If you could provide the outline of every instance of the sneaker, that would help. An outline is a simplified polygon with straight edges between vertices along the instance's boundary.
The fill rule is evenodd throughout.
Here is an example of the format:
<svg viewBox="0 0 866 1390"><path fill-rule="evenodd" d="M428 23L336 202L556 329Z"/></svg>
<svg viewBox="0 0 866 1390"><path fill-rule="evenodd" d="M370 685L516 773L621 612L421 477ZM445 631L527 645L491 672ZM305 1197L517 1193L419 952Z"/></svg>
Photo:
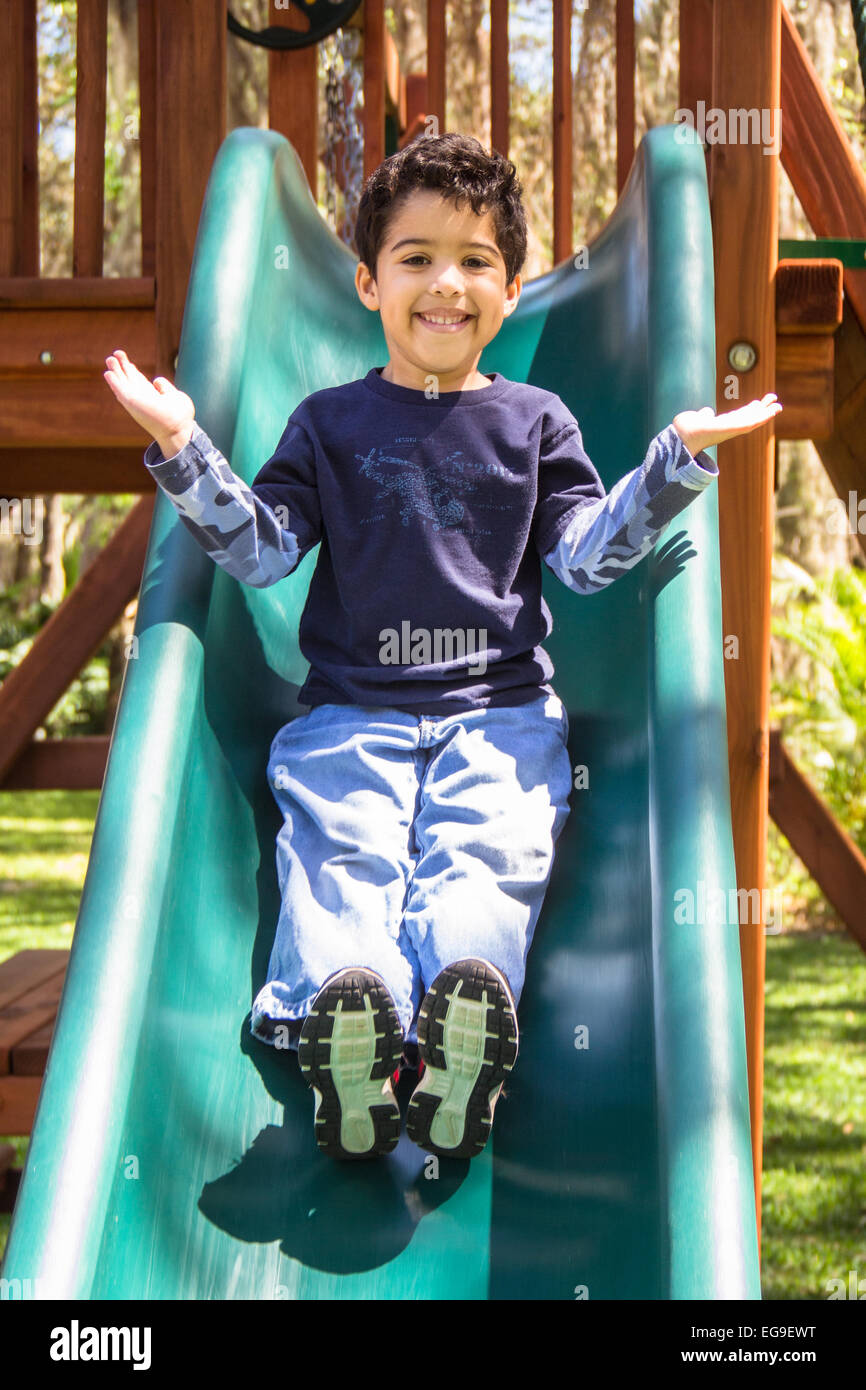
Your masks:
<svg viewBox="0 0 866 1390"><path fill-rule="evenodd" d="M403 1034L393 999L381 976L365 968L352 966L329 977L319 991L301 1030L298 1048L299 1066L316 1097L315 1130L320 1151L339 1159L367 1158L393 1151L399 1140L400 1110L393 1090L402 1058Z"/></svg>
<svg viewBox="0 0 866 1390"><path fill-rule="evenodd" d="M486 960L471 958L454 963L440 972L428 991L420 1008L418 1027L420 1058L424 1065L409 1104L406 1129L410 1139L428 1152L447 1157L474 1157L483 1150L490 1135L494 1108L518 1054L518 1031L515 1005L506 977Z"/></svg>

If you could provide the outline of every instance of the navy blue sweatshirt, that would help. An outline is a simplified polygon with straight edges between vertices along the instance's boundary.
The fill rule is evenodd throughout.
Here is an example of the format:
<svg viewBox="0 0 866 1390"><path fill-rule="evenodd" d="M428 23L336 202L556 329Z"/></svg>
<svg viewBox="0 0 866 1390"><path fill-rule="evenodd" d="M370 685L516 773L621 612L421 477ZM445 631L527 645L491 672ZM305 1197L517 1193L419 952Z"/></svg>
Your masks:
<svg viewBox="0 0 866 1390"><path fill-rule="evenodd" d="M294 409L274 452L248 487L196 422L187 447L167 461L154 442L143 461L190 531L221 567L242 582L264 588L289 575L310 548L321 545L298 635L310 672L298 698L305 704L346 703L444 714L475 707L521 704L551 690L552 663L541 645L551 630L551 616L541 594L542 560L574 592L590 595L632 568L655 544L663 528L718 475L718 467L703 451L693 458L671 424L653 439L642 463L607 492L585 451L577 422L556 394L492 373L488 388L434 395L385 381L375 367L362 379L312 393Z"/></svg>

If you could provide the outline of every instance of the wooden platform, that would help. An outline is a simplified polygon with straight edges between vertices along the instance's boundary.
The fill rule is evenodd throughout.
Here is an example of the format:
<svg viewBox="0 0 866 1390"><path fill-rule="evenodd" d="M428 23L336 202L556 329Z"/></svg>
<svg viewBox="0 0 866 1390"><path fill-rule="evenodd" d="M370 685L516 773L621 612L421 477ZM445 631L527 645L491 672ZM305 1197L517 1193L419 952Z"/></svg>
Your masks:
<svg viewBox="0 0 866 1390"><path fill-rule="evenodd" d="M30 1135L32 1128L69 956L69 950L30 949L18 952L0 965L0 1134L7 1136ZM22 1170L14 1168L15 1148L7 1143L0 1143L0 1211L12 1211Z"/></svg>

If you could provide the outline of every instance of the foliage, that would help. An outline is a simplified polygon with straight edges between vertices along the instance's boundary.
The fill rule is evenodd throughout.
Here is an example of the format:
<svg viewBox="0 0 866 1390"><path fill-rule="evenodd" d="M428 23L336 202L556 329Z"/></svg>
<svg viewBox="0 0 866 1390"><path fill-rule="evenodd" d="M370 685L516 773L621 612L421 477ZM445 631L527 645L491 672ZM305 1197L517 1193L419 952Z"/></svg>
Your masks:
<svg viewBox="0 0 866 1390"><path fill-rule="evenodd" d="M772 592L773 601L770 723L778 726L789 755L861 849L866 852L866 588L865 572L852 566L814 577L787 556L774 556ZM774 883L801 904L800 915L814 924L838 925L838 921L794 856L786 840L774 828L768 852Z"/></svg>
<svg viewBox="0 0 866 1390"><path fill-rule="evenodd" d="M109 688L109 655L110 639L106 638L45 719L41 727L48 738L106 733L106 704ZM0 682L24 659L37 634L54 611L52 606L39 599L26 608L20 604L20 582L0 594Z"/></svg>

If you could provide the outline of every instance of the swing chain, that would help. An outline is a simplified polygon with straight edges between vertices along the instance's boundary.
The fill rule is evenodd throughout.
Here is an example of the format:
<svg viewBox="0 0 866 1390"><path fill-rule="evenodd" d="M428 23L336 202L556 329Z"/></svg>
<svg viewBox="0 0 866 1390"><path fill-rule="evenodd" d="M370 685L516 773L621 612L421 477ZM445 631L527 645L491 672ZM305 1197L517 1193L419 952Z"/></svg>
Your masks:
<svg viewBox="0 0 866 1390"><path fill-rule="evenodd" d="M362 101L361 76L356 63L361 43L361 31L355 28L336 30L333 43L325 43L326 94L326 214L329 225L348 245L351 241L357 205L363 181L363 132L358 116L358 104ZM343 140L342 168L344 195L344 216L342 226L338 228L337 215L337 180L336 147Z"/></svg>

